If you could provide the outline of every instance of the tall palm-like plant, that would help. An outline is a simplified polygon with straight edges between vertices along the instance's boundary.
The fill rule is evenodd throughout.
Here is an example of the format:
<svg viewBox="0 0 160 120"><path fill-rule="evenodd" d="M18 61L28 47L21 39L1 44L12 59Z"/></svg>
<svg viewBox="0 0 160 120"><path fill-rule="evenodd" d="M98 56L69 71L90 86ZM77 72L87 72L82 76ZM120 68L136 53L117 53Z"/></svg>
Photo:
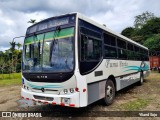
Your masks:
<svg viewBox="0 0 160 120"><path fill-rule="evenodd" d="M18 47L18 51L22 45L23 44L17 43L16 46Z"/></svg>
<svg viewBox="0 0 160 120"><path fill-rule="evenodd" d="M34 24L36 23L36 20L34 19L30 19L31 20L27 22L29 23Z"/></svg>
<svg viewBox="0 0 160 120"><path fill-rule="evenodd" d="M12 54L12 68L13 66L13 54L15 49L16 43L15 41L14 43L14 39L12 42L9 42L11 47L10 49ZM13 68L12 71L13 73Z"/></svg>
<svg viewBox="0 0 160 120"><path fill-rule="evenodd" d="M16 42L12 41L13 42L9 42L11 47L10 49L12 53L14 51L16 46Z"/></svg>

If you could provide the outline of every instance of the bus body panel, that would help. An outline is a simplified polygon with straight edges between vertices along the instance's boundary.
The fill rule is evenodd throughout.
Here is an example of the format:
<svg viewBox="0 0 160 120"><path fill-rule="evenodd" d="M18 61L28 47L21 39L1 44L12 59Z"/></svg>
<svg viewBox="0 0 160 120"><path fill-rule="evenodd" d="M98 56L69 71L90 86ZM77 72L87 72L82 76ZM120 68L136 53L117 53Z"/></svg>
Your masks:
<svg viewBox="0 0 160 120"><path fill-rule="evenodd" d="M79 67L78 52L78 33L79 35L78 30L78 26L79 28L78 23L78 14L76 18L76 23L75 38L75 54L76 52L75 57L75 69L74 73L76 77L77 82L77 86L79 94L79 100L76 101L79 101L79 105L80 107L84 107L88 105L88 96L87 91L83 92L83 88L84 89L88 90L87 89L86 76L82 76L79 71Z"/></svg>
<svg viewBox="0 0 160 120"><path fill-rule="evenodd" d="M86 75L87 83L97 82L98 81L108 79L109 76L112 75L116 78L118 77L125 76L130 76L128 75L132 74L143 71L148 71L149 67L149 62L145 62L144 61L145 65L142 69L141 65L143 61L134 61L122 60L108 59L104 59L100 65L92 72ZM103 73L98 76L95 75L97 71L103 71L101 72Z"/></svg>
<svg viewBox="0 0 160 120"><path fill-rule="evenodd" d="M71 93L69 92L70 88L74 88L74 90L77 86L77 81L75 76L72 76L70 79L62 83L53 83L37 82L31 82L27 80L24 77L23 80L23 87L24 85L26 89L22 88L21 90L21 94L25 99L28 98L31 100L33 99L35 101L48 102L52 104L52 102L54 102L58 105L60 105L62 102L62 98L70 98L70 103L75 105L75 107L79 107L79 101L76 100L79 100L79 92L74 91L74 93ZM40 100L34 97L34 95L36 95L42 97L51 97L55 100L51 101L47 101L47 98L46 100L40 99ZM67 89L68 91L68 93L66 94L64 94L64 89Z"/></svg>
<svg viewBox="0 0 160 120"><path fill-rule="evenodd" d="M21 95L24 99L28 100L32 100L38 103L42 104L47 102L47 103L55 105L69 106L72 107L80 107L79 104L79 100L78 102L79 98L79 93L77 92L74 93L69 95L60 95L50 94L42 93L32 92L27 90L23 88L21 88ZM65 98L70 99L70 103L68 104L63 104L65 103L61 100ZM48 100L47 98L51 99L52 98L54 99L52 100ZM36 97L39 99L34 98Z"/></svg>
<svg viewBox="0 0 160 120"><path fill-rule="evenodd" d="M142 62L143 61L129 61L123 60L104 59L101 64L100 64L98 68L92 72L90 74L86 75L86 79L88 87L88 104L90 104L100 99L104 98L105 94L105 84L109 76L113 75L115 77L116 83L116 91L118 91L130 85L139 81L140 79L140 73L143 72L144 77L147 77L149 74L148 70L149 68L149 62L147 61L143 62L147 65L143 67L145 68L141 68L140 66ZM102 71L103 74L100 76L95 76L95 72L97 71ZM114 64L116 66L113 66L113 62L118 64ZM127 64L123 66L122 67L122 63ZM108 64L108 60L111 62L109 63ZM121 68L120 66L121 64Z"/></svg>
<svg viewBox="0 0 160 120"><path fill-rule="evenodd" d="M77 87L77 83L75 75L73 75L70 79L64 82L60 83L56 83L40 82L33 82L26 80L23 76L22 79L24 80L24 84L22 85L24 85L33 92L43 93L56 94L58 94L65 89L75 88L74 89ZM42 90L42 88L44 88L44 93Z"/></svg>

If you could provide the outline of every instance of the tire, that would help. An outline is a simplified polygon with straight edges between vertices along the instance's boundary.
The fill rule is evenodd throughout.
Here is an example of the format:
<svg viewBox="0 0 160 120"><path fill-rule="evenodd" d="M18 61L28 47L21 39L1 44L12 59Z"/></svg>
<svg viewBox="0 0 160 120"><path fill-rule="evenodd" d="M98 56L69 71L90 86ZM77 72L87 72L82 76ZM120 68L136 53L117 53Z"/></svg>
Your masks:
<svg viewBox="0 0 160 120"><path fill-rule="evenodd" d="M113 82L113 81L108 79L106 83L105 90L104 104L107 106L113 103L115 96L115 86Z"/></svg>
<svg viewBox="0 0 160 120"><path fill-rule="evenodd" d="M140 81L138 83L139 86L143 85L144 79L143 72L141 72L140 75Z"/></svg>

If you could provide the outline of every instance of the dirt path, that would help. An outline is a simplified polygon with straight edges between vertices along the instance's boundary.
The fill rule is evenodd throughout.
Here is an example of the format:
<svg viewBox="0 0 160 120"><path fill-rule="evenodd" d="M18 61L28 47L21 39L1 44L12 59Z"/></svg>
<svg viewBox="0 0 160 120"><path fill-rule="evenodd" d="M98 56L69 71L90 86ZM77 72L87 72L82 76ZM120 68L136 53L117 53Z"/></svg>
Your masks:
<svg viewBox="0 0 160 120"><path fill-rule="evenodd" d="M160 90L160 74L153 72L155 73L151 73L149 77L145 79L144 84L141 86L137 86L136 84L129 87L120 91L116 94L116 97L114 103L111 105L106 107L102 105L102 101L99 101L93 104L92 104L85 108L77 110L78 109L63 107L59 106L45 105L40 106L20 107L20 103L16 101L20 99L20 86L14 86L6 88L7 87L1 87L0 90L1 95L0 98L0 110L3 111L13 110L18 111L26 110L29 111L53 111L53 113L57 111L59 111L60 114L65 114L65 111L69 111L73 113L73 115L75 114L79 114L76 116L81 116L84 112L85 111L99 111L97 112L104 111L160 111L160 94L159 96ZM93 118L96 119L100 119L98 118ZM136 118L134 119L138 119L140 118ZM92 113L95 114L95 112ZM103 119L103 117L100 118ZM113 118L108 118L111 119ZM158 118L153 118L156 119Z"/></svg>
<svg viewBox="0 0 160 120"><path fill-rule="evenodd" d="M0 87L0 110L2 111L17 110L14 108L17 108L18 104L19 103L15 102L21 98L20 94L20 90L21 86L10 86L6 87Z"/></svg>

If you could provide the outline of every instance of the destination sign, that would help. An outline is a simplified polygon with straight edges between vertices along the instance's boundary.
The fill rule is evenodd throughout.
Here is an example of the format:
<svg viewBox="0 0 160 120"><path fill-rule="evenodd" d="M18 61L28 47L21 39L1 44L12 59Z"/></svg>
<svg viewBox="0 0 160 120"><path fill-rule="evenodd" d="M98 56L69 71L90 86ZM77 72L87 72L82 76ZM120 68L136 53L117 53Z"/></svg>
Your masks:
<svg viewBox="0 0 160 120"><path fill-rule="evenodd" d="M53 20L49 21L49 23L48 28L49 28L57 26L64 25L69 23L69 18L67 18L69 17L60 19L56 20Z"/></svg>
<svg viewBox="0 0 160 120"><path fill-rule="evenodd" d="M27 34L32 33L43 30L54 27L64 25L75 22L75 16L71 15L69 16L61 17L57 17L48 19L36 24L35 25L30 27L29 29L28 27Z"/></svg>

